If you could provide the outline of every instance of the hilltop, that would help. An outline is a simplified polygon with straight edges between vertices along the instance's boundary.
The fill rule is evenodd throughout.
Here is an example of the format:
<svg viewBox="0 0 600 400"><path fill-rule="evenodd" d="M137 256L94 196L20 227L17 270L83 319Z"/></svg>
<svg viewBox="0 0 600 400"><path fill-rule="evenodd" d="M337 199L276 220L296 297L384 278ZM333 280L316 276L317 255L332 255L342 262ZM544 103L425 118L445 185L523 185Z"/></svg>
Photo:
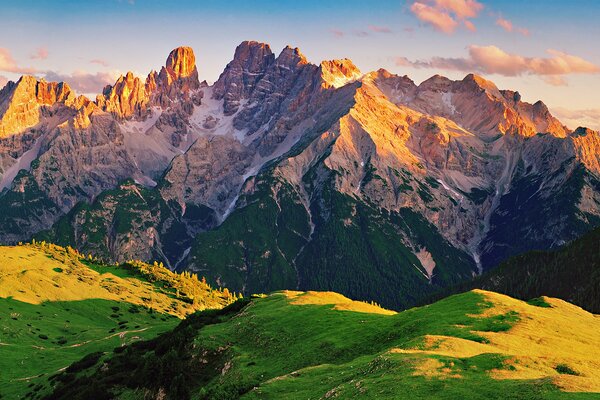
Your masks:
<svg viewBox="0 0 600 400"><path fill-rule="evenodd" d="M0 359L0 395L3 399L22 398L27 389L43 383L48 376L65 369L73 362L90 353L111 351L113 348L144 339L150 339L175 327L182 318L198 310L222 307L235 300L235 296L226 290L214 289L191 274L175 274L159 264L151 265L139 262L132 262L119 265L106 265L91 257L85 257L74 250L41 242L10 247L0 246L0 307L3 311L0 317L0 345L2 352Z"/></svg>
<svg viewBox="0 0 600 400"><path fill-rule="evenodd" d="M447 298L434 304L397 313L367 303L352 301L336 293L286 291L239 301L222 310L202 312L188 318L172 331L150 341L137 343L88 360L52 379L53 393L41 397L49 399L76 399L99 398L140 399L150 397L173 399L291 399L368 398L395 399L410 393L412 399L542 399L597 398L600 391L600 365L597 348L600 326L598 317L561 300L544 297L531 304L491 292L477 290Z"/></svg>
<svg viewBox="0 0 600 400"><path fill-rule="evenodd" d="M531 299L546 295L559 298L575 304L592 313L600 313L600 229L597 228L555 250L549 251L533 251L512 257L502 263L496 268L472 280L439 292L429 298L425 302L433 302L449 295L466 291L476 288L499 292L520 299Z"/></svg>

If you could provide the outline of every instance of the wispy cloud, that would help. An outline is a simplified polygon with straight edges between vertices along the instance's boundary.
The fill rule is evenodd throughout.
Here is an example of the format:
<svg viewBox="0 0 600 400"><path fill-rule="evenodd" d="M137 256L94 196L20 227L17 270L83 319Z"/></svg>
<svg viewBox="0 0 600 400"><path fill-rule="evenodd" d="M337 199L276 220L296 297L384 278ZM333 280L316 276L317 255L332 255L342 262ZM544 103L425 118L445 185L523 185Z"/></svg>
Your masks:
<svg viewBox="0 0 600 400"><path fill-rule="evenodd" d="M368 27L370 31L378 33L392 33L392 31L389 27L385 26L372 25L368 25L370 26Z"/></svg>
<svg viewBox="0 0 600 400"><path fill-rule="evenodd" d="M521 34L525 36L529 36L530 33L528 29L520 27L515 27L513 23L509 20L502 17L503 16L498 16L495 23L502 28L507 32L516 32Z"/></svg>
<svg viewBox="0 0 600 400"><path fill-rule="evenodd" d="M330 29L329 31L333 36L337 38L341 38L345 36L345 32L344 32L341 30L337 29L333 28L335 29Z"/></svg>
<svg viewBox="0 0 600 400"><path fill-rule="evenodd" d="M560 75L541 75L540 78L541 79L548 84L554 86L568 86L568 83L565 77Z"/></svg>
<svg viewBox="0 0 600 400"><path fill-rule="evenodd" d="M423 23L430 26L439 31L448 34L453 33L461 24L467 29L474 32L476 28L471 19L476 18L483 9L483 4L475 0L419 0L413 1L410 7L411 12Z"/></svg>
<svg viewBox="0 0 600 400"><path fill-rule="evenodd" d="M109 84L113 84L121 74L117 71L92 73L80 70L74 72L71 74L63 74L52 71L45 72L45 79L49 81L54 81L65 82L78 93L89 94L93 94L100 93L105 86Z"/></svg>
<svg viewBox="0 0 600 400"><path fill-rule="evenodd" d="M369 33L367 31L361 30L356 30L352 31L352 33L354 36L361 37L365 37L369 36Z"/></svg>
<svg viewBox="0 0 600 400"><path fill-rule="evenodd" d="M9 50L5 48L0 48L0 71L21 74L32 74L37 72L37 70L33 68L20 67L13 58Z"/></svg>
<svg viewBox="0 0 600 400"><path fill-rule="evenodd" d="M348 32L341 30L337 28L333 28L329 29L330 34L337 38L342 38L348 35L359 37L367 37L372 35L370 34L389 34L393 33L392 29L386 26L374 25L368 25L367 29L362 29L358 28Z"/></svg>
<svg viewBox="0 0 600 400"><path fill-rule="evenodd" d="M0 75L0 89L1 89L5 86L8 81L8 78L2 75Z"/></svg>
<svg viewBox="0 0 600 400"><path fill-rule="evenodd" d="M559 107L550 109L553 114L569 127L574 128L581 126L600 131L600 108L596 109L588 109L576 110Z"/></svg>
<svg viewBox="0 0 600 400"><path fill-rule="evenodd" d="M93 64L97 64L106 67L108 67L110 64L106 61L102 59L93 59L89 61L91 62L89 63Z"/></svg>
<svg viewBox="0 0 600 400"><path fill-rule="evenodd" d="M49 54L47 48L45 47L39 47L30 57L30 59L35 60L43 60L47 59Z"/></svg>
<svg viewBox="0 0 600 400"><path fill-rule="evenodd" d="M595 74L600 72L600 67L580 57L555 50L547 50L549 57L529 57L508 53L495 46L480 46L472 45L468 47L469 57L448 58L444 57L436 57L426 60L411 61L404 57L399 57L395 59L397 65L418 68L426 68L490 74L497 74L506 76L537 75L541 76L549 83L556 85L563 85L567 83L561 76L571 74Z"/></svg>

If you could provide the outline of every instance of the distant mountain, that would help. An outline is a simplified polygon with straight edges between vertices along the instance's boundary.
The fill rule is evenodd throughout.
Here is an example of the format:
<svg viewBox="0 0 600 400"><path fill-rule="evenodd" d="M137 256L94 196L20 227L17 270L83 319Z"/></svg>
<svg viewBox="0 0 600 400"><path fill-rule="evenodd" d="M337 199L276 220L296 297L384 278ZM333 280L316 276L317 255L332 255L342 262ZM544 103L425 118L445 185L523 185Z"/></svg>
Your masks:
<svg viewBox="0 0 600 400"><path fill-rule="evenodd" d="M44 399L129 399L158 398L184 400L189 399L343 399L356 398L399 399L409 394L412 399L587 399L596 399L600 390L596 340L600 326L600 320L595 316L561 300L546 298L540 300L543 308L491 292L475 291L453 296L428 306L395 313L370 304L350 300L336 293L284 291L267 296L241 300L222 310L199 313L189 317L176 328L152 340L141 341L78 361L35 392Z"/></svg>
<svg viewBox="0 0 600 400"><path fill-rule="evenodd" d="M172 269L194 271L214 283L247 293L282 289L333 290L400 310L441 289L462 282L512 256L533 249L553 249L600 225L600 134L582 127L572 132L553 117L541 101L531 104L522 101L519 92L498 89L492 82L471 74L456 82L437 75L418 85L408 78L380 70L364 74L348 59L311 64L297 48L287 47L277 56L265 43L242 42L215 84L201 83L193 49L183 46L172 51L162 69L142 79L126 73L93 101L72 93L67 84L48 83L26 76L0 90L0 169L3 191L0 195L0 241L12 244L33 237L71 246L107 260L159 260Z"/></svg>

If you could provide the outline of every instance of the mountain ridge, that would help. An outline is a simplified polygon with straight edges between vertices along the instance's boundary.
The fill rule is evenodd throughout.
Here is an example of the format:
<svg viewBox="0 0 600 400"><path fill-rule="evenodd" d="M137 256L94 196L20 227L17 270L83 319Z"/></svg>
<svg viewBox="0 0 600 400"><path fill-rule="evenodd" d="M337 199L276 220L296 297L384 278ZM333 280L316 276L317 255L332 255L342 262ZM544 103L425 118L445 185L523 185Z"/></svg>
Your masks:
<svg viewBox="0 0 600 400"><path fill-rule="evenodd" d="M308 62L299 49L288 46L276 56L267 44L247 40L236 48L233 59L213 86L200 81L192 48L173 49L159 73L151 72L144 81L128 72L93 101L83 98L53 103L54 115L38 124L35 114L41 107L34 102L32 119L20 127L20 133L1 139L4 193L0 194L0 205L12 211L19 198L32 212L11 211L1 218L7 228L0 230L0 240L13 243L35 235L90 252L108 260L128 257L160 260L172 268L202 271L213 281L230 286L225 277L236 282L233 290L273 290L290 288L337 290L349 295L381 301L388 307L407 307L432 284L444 286L489 269L516 252L549 248L573 239L600 223L600 141L598 132L582 129L570 131L552 116L543 102L525 103L518 92L498 89L493 83L471 73L457 82L437 75L419 84L381 69L364 74L348 60L325 61L317 65ZM365 265L380 274L369 289L351 288L350 276L362 268L340 266L345 246L334 238L346 229L345 240L355 244L360 234L367 243ZM260 204L274 228L246 247L248 229L261 229L248 215L254 204ZM398 293L377 294L375 287L387 281L407 285L398 304L391 301ZM240 250L236 259L223 257L214 241ZM311 269L307 251L317 257L327 255L321 272ZM387 225L381 237L373 236L377 220ZM377 254L378 245L390 250L382 260ZM526 215L545 215L537 223Z"/></svg>

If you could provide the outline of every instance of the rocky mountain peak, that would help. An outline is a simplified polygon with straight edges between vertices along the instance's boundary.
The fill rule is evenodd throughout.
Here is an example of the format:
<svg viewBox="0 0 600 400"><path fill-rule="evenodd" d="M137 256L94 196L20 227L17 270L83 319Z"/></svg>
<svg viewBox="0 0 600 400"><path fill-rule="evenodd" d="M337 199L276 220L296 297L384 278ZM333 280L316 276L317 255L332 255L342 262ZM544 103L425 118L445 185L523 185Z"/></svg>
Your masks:
<svg viewBox="0 0 600 400"><path fill-rule="evenodd" d="M258 72L263 71L273 62L275 57L268 44L255 41L245 41L238 45L234 54L234 58L230 64L242 66L244 70L251 72Z"/></svg>
<svg viewBox="0 0 600 400"><path fill-rule="evenodd" d="M572 132L572 136L578 136L583 137L589 135L591 135L595 133L596 132L591 129L586 127L578 127Z"/></svg>
<svg viewBox="0 0 600 400"><path fill-rule="evenodd" d="M128 72L125 76L121 75L116 82L114 86L107 86L103 92L103 96L99 96L97 99L98 106L105 111L110 112L120 117L127 117L135 114L139 115L143 114L145 107L149 101L149 97L146 90L146 86L139 77L135 77L132 72Z"/></svg>
<svg viewBox="0 0 600 400"><path fill-rule="evenodd" d="M350 82L359 78L362 74L360 70L356 67L350 59L345 58L340 60L323 61L320 65L320 70L321 76L326 85L338 88Z"/></svg>
<svg viewBox="0 0 600 400"><path fill-rule="evenodd" d="M385 69L381 68L382 69L366 74L364 79L371 82L395 104L399 104L407 102L411 98L413 97L417 89L416 84L407 75L401 76L391 73Z"/></svg>
<svg viewBox="0 0 600 400"><path fill-rule="evenodd" d="M127 118L133 116L144 117L149 111L149 106L156 105L163 107L167 107L172 99L181 98L187 99L194 97L194 101L199 102L195 97L188 94L200 87L194 52L190 47L178 47L170 52L165 65L158 74L154 69L148 75L144 82L130 71L124 76L120 76L113 86L109 85L104 88L102 95L98 96L96 101L99 108L121 118Z"/></svg>
<svg viewBox="0 0 600 400"><path fill-rule="evenodd" d="M496 85L493 82L486 79L481 76L471 73L463 78L462 82L466 84L470 84L474 85L483 89L497 91L498 89Z"/></svg>
<svg viewBox="0 0 600 400"><path fill-rule="evenodd" d="M444 91L449 91L450 86L452 85L452 81L446 77L438 74L436 74L421 83L418 87L419 91L437 91L435 92Z"/></svg>
<svg viewBox="0 0 600 400"><path fill-rule="evenodd" d="M480 92L484 92L488 94L492 98L498 101L504 102L505 98L498 88L493 82L486 79L480 76L471 73L465 76L463 80L457 83L457 85L461 91Z"/></svg>
<svg viewBox="0 0 600 400"><path fill-rule="evenodd" d="M24 75L16 83L10 82L0 91L0 137L11 136L39 123L42 116L40 107L51 107L57 104L70 107L75 99L75 94L67 84L63 82L47 82L43 79L39 80L35 76Z"/></svg>
<svg viewBox="0 0 600 400"><path fill-rule="evenodd" d="M161 86L161 91L158 95L159 101L163 106L165 104L164 95L169 98L174 98L187 93L191 90L197 90L200 86L195 57L193 50L189 47L182 46L172 50L167 58L166 65L161 70L158 76L159 86Z"/></svg>
<svg viewBox="0 0 600 400"><path fill-rule="evenodd" d="M287 45L282 51L279 55L275 61L275 64L280 67L289 69L294 70L300 66L308 64L306 57L300 52L299 48L292 48L291 46Z"/></svg>
<svg viewBox="0 0 600 400"><path fill-rule="evenodd" d="M238 110L241 99L248 98L254 89L257 83L265 74L268 69L275 61L275 57L268 44L252 41L245 41L236 47L233 60L226 67L215 84L213 90L213 98L218 99L224 99L224 111L226 115L232 115Z"/></svg>
<svg viewBox="0 0 600 400"><path fill-rule="evenodd" d="M171 51L166 62L166 70L174 81L183 78L187 78L195 74L197 79L196 59L192 48L185 46L181 46Z"/></svg>

